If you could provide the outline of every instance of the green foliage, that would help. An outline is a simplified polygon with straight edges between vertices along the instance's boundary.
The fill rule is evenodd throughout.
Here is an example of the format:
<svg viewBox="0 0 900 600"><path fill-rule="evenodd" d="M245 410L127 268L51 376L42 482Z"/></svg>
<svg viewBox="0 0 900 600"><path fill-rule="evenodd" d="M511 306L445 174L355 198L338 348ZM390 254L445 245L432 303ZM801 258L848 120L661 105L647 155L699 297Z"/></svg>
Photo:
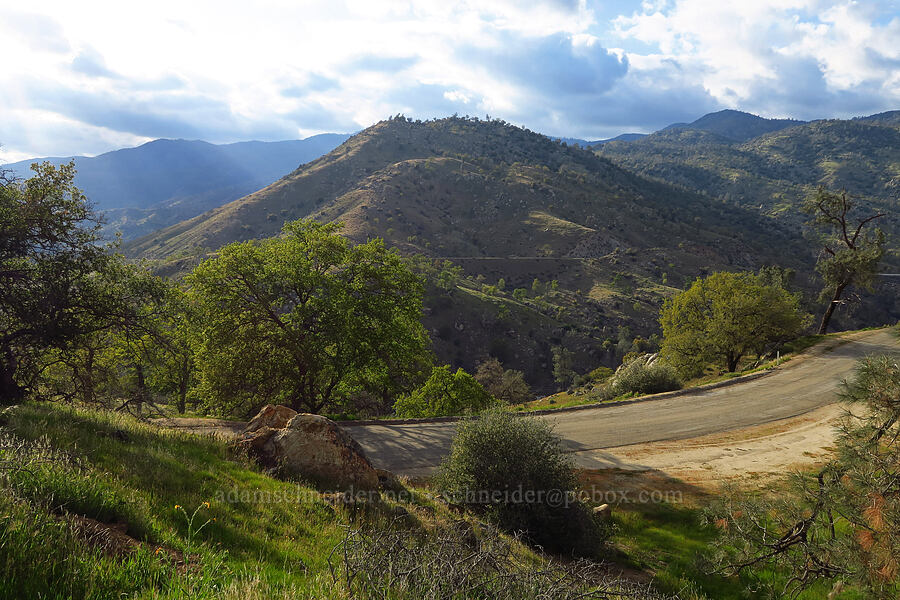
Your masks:
<svg viewBox="0 0 900 600"><path fill-rule="evenodd" d="M528 291L524 288L516 288L512 293L513 298L520 302L526 299L528 295Z"/></svg>
<svg viewBox="0 0 900 600"><path fill-rule="evenodd" d="M732 490L707 512L707 521L717 523L722 533L717 543L717 567L726 573L756 572L775 565L781 566L791 577L783 588L774 591L777 595L794 593L824 579L856 584L866 590L865 598L896 598L900 590L900 569L896 560L900 553L900 496L897 491L900 472L900 369L895 355L864 358L858 365L854 377L843 385L842 399L853 407L839 427L834 457L816 473L798 473L787 480L777 494L746 494Z"/></svg>
<svg viewBox="0 0 900 600"><path fill-rule="evenodd" d="M628 394L651 394L680 389L681 385L676 372L673 367L659 360L650 361L647 356L642 356L625 363L608 382L602 393L605 398L609 399Z"/></svg>
<svg viewBox="0 0 900 600"><path fill-rule="evenodd" d="M408 395L400 397L394 405L394 411L400 418L425 418L469 414L476 413L490 406L495 400L477 380L460 368L453 374L448 366L434 367L428 380L420 387Z"/></svg>
<svg viewBox="0 0 900 600"><path fill-rule="evenodd" d="M533 398L531 390L524 378L524 374L520 371L509 369L504 369L500 361L495 358L489 358L478 365L474 378L495 398L502 403L511 404L523 403Z"/></svg>
<svg viewBox="0 0 900 600"><path fill-rule="evenodd" d="M565 453L561 440L546 421L499 411L486 411L479 418L459 423L449 456L442 464L435 479L435 486L452 502L483 511L486 517L508 531L522 533L532 542L552 552L596 555L604 538L601 530L575 497L576 475L571 457Z"/></svg>
<svg viewBox="0 0 900 600"><path fill-rule="evenodd" d="M615 371L609 367L601 366L594 369L588 373L588 377L590 381L597 382L603 382L607 380L612 377Z"/></svg>
<svg viewBox="0 0 900 600"><path fill-rule="evenodd" d="M23 183L0 178L0 402L11 402L22 398L26 387L37 392L40 385L36 378L50 364L56 363L81 341L102 336L114 329L136 335L145 325L144 302L158 294L161 284L136 267L127 266L99 236L100 224L80 190L74 184L75 169L72 163L56 167L46 163L32 166L35 175Z"/></svg>
<svg viewBox="0 0 900 600"><path fill-rule="evenodd" d="M571 351L561 346L555 346L552 350L552 359L554 380L560 385L564 387L572 383L576 375L573 369L574 355Z"/></svg>
<svg viewBox="0 0 900 600"><path fill-rule="evenodd" d="M385 399L412 386L427 362L427 337L419 320L422 312L422 284L400 257L378 240L355 246L337 234L338 225L321 225L308 220L285 224L283 236L262 241L231 244L197 267L186 279L189 299L197 314L196 344L200 393L210 407L226 413L249 414L265 403L284 404L309 413L338 408L356 394L369 393Z"/></svg>
<svg viewBox="0 0 900 600"><path fill-rule="evenodd" d="M454 290L462 276L462 268L453 264L449 261L445 261L442 265L435 278L435 283L438 288L447 291Z"/></svg>
<svg viewBox="0 0 900 600"><path fill-rule="evenodd" d="M809 320L799 311L799 298L779 286L764 285L755 274L720 272L695 281L689 289L666 301L661 311L660 321L663 332L661 354L685 377L696 375L709 363L722 362L729 372L735 371L741 359L749 353L763 354L774 346L797 336Z"/></svg>
<svg viewBox="0 0 900 600"><path fill-rule="evenodd" d="M46 359L49 367L43 371L39 380L40 396L50 399L77 400L87 404L124 400L139 412L143 403L150 399L152 386L149 381L168 349L164 324L177 317L174 308L167 300L177 291L165 281L140 268L119 263L115 263L108 268L108 276L115 278L121 315L109 322L107 328L77 337L64 348L48 351Z"/></svg>

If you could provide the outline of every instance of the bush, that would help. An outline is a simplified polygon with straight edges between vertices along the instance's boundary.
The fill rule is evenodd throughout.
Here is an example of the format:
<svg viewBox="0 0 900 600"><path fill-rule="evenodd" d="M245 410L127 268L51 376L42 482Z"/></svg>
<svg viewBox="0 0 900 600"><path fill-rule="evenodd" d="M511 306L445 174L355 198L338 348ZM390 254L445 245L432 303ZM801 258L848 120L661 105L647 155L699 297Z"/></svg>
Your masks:
<svg viewBox="0 0 900 600"><path fill-rule="evenodd" d="M674 368L657 360L653 361L649 360L653 355L649 355L634 359L620 367L600 392L600 400L608 400L626 394L650 394L681 389L681 384Z"/></svg>
<svg viewBox="0 0 900 600"><path fill-rule="evenodd" d="M627 393L646 394L657 393L680 389L681 385L674 368L657 360L652 362L639 358L632 361L619 370L611 381L611 385L618 396Z"/></svg>
<svg viewBox="0 0 900 600"><path fill-rule="evenodd" d="M476 413L490 406L495 400L476 379L462 369L458 369L455 374L450 372L450 366L434 367L429 378L423 386L406 396L399 398L394 405L394 411L398 416L406 418L425 418Z"/></svg>
<svg viewBox="0 0 900 600"><path fill-rule="evenodd" d="M395 526L376 528L346 528L346 537L330 555L329 564L337 581L341 579L350 598L399 598L520 600L524 598L540 598L546 600L606 599L657 600L667 598L645 585L628 580L612 572L607 565L582 559L574 561L540 561L524 560L520 548L492 527L474 526L462 519L449 526L426 532Z"/></svg>
<svg viewBox="0 0 900 600"><path fill-rule="evenodd" d="M525 539L551 552L584 556L596 555L604 538L604 533L575 495L576 477L572 458L564 453L561 439L555 435L547 422L533 417L516 416L510 413L495 410L486 412L476 419L460 423L450 454L441 466L435 478L435 485L450 501L483 512L486 518L506 530L523 535Z"/></svg>

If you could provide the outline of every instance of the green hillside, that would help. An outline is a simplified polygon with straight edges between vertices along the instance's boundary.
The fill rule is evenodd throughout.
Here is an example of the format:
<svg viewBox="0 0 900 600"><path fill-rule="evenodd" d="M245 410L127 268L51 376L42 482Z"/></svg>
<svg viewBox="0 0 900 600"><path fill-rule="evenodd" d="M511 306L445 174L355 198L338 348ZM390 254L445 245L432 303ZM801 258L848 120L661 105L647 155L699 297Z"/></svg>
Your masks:
<svg viewBox="0 0 900 600"><path fill-rule="evenodd" d="M852 194L863 197L872 207L890 213L880 226L895 231L900 224L897 203L900 196L900 127L886 115L883 119L818 121L784 129L740 143L712 133L691 129L665 130L634 142L605 144L597 152L629 169L691 189L728 203L761 209L765 213L796 223L803 217L795 210L804 197L820 185L832 188L843 188Z"/></svg>

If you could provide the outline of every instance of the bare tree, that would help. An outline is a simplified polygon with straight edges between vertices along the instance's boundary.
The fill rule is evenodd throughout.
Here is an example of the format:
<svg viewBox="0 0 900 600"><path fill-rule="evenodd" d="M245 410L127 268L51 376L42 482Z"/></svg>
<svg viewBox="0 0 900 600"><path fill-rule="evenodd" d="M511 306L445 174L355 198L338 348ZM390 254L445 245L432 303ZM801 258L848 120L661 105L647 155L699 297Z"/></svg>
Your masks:
<svg viewBox="0 0 900 600"><path fill-rule="evenodd" d="M809 198L804 205L804 211L813 216L811 223L819 228L822 248L817 267L824 281L822 299L828 301L818 332L821 336L826 333L835 308L841 303L844 292L851 285L871 290L875 284L878 265L884 253L884 234L878 229L871 231L865 230L875 220L884 217L884 213L874 214L854 221L851 216L856 204L845 190L835 194L820 187L815 195Z"/></svg>

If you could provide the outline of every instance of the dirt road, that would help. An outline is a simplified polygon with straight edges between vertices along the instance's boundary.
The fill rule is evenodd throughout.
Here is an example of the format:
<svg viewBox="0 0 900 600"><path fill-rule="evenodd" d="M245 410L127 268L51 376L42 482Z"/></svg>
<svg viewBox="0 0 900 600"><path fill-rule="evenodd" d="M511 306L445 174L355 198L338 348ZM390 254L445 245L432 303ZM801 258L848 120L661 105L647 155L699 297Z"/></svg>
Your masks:
<svg viewBox="0 0 900 600"><path fill-rule="evenodd" d="M835 403L840 380L851 374L855 362L864 355L900 351L897 335L889 329L853 334L847 342L834 348L827 345L806 356L791 361L769 376L724 388L693 392L683 396L541 416L552 422L581 467L589 469L624 469L647 468L673 470L713 463L726 470L733 468L745 473L757 467L740 457L754 452L761 468L767 464L782 468L773 452L783 440L753 433L760 425L778 423L777 430L802 415L810 415L819 426L817 444L828 444L825 434L838 411L833 406L822 414L812 412ZM447 453L455 430L455 423L388 424L364 425L345 424L347 431L361 444L375 465L404 475L421 476L429 474ZM705 444L701 437L731 431L740 439L742 429L755 439L750 450L729 437ZM810 445L802 440L788 446L793 449L784 460L810 453ZM690 444L679 444L678 449L654 443L695 438L694 454L690 454Z"/></svg>

